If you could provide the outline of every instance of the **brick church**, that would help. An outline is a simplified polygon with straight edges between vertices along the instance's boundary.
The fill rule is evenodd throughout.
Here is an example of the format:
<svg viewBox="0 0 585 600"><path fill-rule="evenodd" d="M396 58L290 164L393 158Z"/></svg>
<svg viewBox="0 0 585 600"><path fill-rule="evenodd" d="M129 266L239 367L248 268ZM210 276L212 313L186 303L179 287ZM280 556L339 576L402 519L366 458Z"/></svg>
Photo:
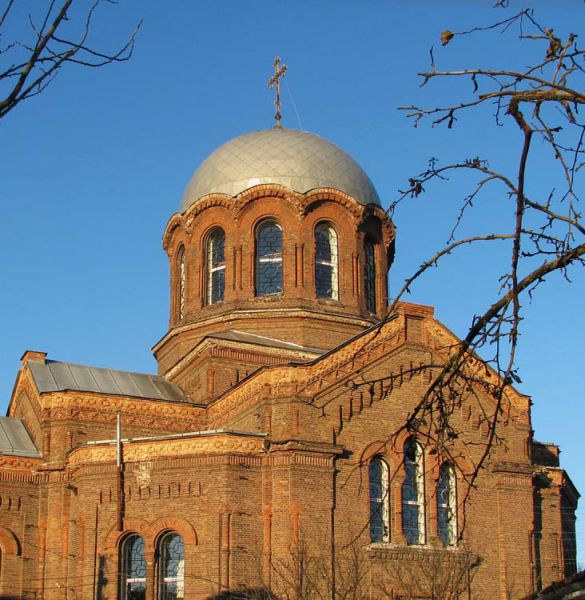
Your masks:
<svg viewBox="0 0 585 600"><path fill-rule="evenodd" d="M518 599L576 572L575 511L579 494L559 464L559 447L533 439L529 397L509 387L498 442L471 489L468 477L488 443L484 415L495 401L478 385L475 404L462 403L454 418L460 451L453 460L442 460L415 435L394 435L430 384L430 375L411 366L443 360L457 338L435 318L432 307L403 303L388 316L388 272L394 256L395 229L365 171L345 152L323 138L307 132L278 127L237 136L204 159L188 184L178 212L171 216L161 240L170 262L170 316L168 333L154 346L158 375L64 363L39 351L24 352L6 417L0 418L0 598L151 600L222 598L421 598ZM391 375L392 386L373 385ZM486 380L498 376L485 368Z"/></svg>

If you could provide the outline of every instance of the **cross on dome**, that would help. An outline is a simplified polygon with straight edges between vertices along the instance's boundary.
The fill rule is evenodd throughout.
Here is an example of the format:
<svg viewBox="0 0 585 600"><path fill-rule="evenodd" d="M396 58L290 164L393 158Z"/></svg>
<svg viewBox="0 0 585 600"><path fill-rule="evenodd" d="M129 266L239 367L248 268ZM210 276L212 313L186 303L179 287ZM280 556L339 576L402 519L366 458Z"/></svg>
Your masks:
<svg viewBox="0 0 585 600"><path fill-rule="evenodd" d="M285 74L287 70L287 66L281 62L281 58L277 56L274 61L273 65L274 69L274 73L268 83L268 88L275 88L275 104L276 110L275 117L276 123L275 127L281 128L281 115L280 108L281 110L280 91L280 80Z"/></svg>

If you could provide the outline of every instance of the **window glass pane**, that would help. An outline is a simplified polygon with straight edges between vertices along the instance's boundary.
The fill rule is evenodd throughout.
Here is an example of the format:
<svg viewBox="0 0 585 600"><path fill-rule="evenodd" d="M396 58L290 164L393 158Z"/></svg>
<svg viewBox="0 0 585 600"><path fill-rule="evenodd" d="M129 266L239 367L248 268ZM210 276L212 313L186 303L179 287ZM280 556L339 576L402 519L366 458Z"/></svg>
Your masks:
<svg viewBox="0 0 585 600"><path fill-rule="evenodd" d="M260 225L257 231L256 250L256 295L260 296L272 294L277 294L282 292L282 230L274 221L269 221Z"/></svg>
<svg viewBox="0 0 585 600"><path fill-rule="evenodd" d="M206 298L207 304L212 304L223 301L225 289L225 235L222 229L216 229L209 237L206 245L207 265L207 271L206 275L207 281L207 286Z"/></svg>
<svg viewBox="0 0 585 600"><path fill-rule="evenodd" d="M159 569L159 576L160 600L174 600L184 598L184 546L183 539L179 534L171 533L165 536L161 542L160 548Z"/></svg>
<svg viewBox="0 0 585 600"><path fill-rule="evenodd" d="M408 544L416 544L420 543L419 528L419 506L415 504L413 505L407 505L403 506L403 533Z"/></svg>
<svg viewBox="0 0 585 600"><path fill-rule="evenodd" d="M371 240L366 239L365 244L365 272L364 276L365 284L366 306L368 311L373 313L376 312L376 281L375 258L374 246Z"/></svg>
<svg viewBox="0 0 585 600"><path fill-rule="evenodd" d="M318 297L331 298L333 297L333 273L331 265L315 264L316 293Z"/></svg>
<svg viewBox="0 0 585 600"><path fill-rule="evenodd" d="M257 250L257 255L259 259L280 258L282 250L282 229L274 222L268 222L261 225L258 231Z"/></svg>
<svg viewBox="0 0 585 600"><path fill-rule="evenodd" d="M216 267L220 266L224 264L224 257L225 237L222 231L216 231L210 239L211 245L211 266Z"/></svg>
<svg viewBox="0 0 585 600"><path fill-rule="evenodd" d="M146 594L146 562L144 556L144 541L142 537L134 534L128 537L124 542L122 556L122 595L124 600L145 600Z"/></svg>
<svg viewBox="0 0 585 600"><path fill-rule="evenodd" d="M210 303L215 303L223 301L224 296L225 284L225 269L224 269L213 272L211 275L211 294Z"/></svg>
<svg viewBox="0 0 585 600"><path fill-rule="evenodd" d="M281 293L282 291L282 262L260 262L257 266L257 276L258 280L257 287L257 296Z"/></svg>
<svg viewBox="0 0 585 600"><path fill-rule="evenodd" d="M317 297L338 299L338 252L337 235L334 229L330 226L326 224L320 224L315 231L315 284Z"/></svg>
<svg viewBox="0 0 585 600"><path fill-rule="evenodd" d="M315 232L316 254L316 260L321 261L330 262L332 258L332 250L330 242L330 238L332 237L330 228L326 226L321 225L317 227Z"/></svg>
<svg viewBox="0 0 585 600"><path fill-rule="evenodd" d="M407 458L404 465L405 471L405 479L402 492L403 496L403 500L416 503L418 500L418 492L416 482L416 465L413 459Z"/></svg>

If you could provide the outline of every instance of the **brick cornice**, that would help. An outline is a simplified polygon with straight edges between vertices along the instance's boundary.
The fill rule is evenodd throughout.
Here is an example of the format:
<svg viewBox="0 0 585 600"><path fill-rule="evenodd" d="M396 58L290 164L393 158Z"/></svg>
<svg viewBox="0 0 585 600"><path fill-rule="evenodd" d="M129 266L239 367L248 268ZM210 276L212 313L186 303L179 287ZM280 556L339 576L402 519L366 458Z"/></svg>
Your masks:
<svg viewBox="0 0 585 600"><path fill-rule="evenodd" d="M257 345L250 342L240 342L212 337L205 337L172 368L165 373L165 377L174 381L180 378L182 373L194 367L209 358L221 358L231 360L235 362L243 361L247 363L262 365L278 365L295 360L307 360L315 358L317 354L302 350L296 350L270 347Z"/></svg>
<svg viewBox="0 0 585 600"><path fill-rule="evenodd" d="M225 322L226 314L235 319L248 320L273 317L313 318L332 323L341 323L364 328L372 325L372 320L359 317L354 315L336 314L323 310L293 307L279 308L258 307L237 309L226 309L226 313L214 315L180 326L175 327L168 331L152 348L153 353L157 354L163 346L176 336L192 331L196 332L205 326L211 326ZM254 298L251 302L258 300Z"/></svg>
<svg viewBox="0 0 585 600"><path fill-rule="evenodd" d="M227 433L200 435L196 437L172 438L167 437L143 441L138 440L125 442L123 446L124 461L128 463L191 455L235 454L244 453L254 454L264 452L264 437ZM113 463L116 459L116 448L114 443L82 446L69 452L67 463L70 468L97 463Z"/></svg>
<svg viewBox="0 0 585 600"><path fill-rule="evenodd" d="M33 458L18 456L0 455L0 469L15 469L27 471L35 468L44 461L40 458Z"/></svg>
<svg viewBox="0 0 585 600"><path fill-rule="evenodd" d="M201 407L188 403L171 402L162 400L139 399L123 396L113 396L90 392L79 392L62 391L41 394L40 400L43 410L44 418L52 422L73 420L87 420L108 423L115 422L117 410L121 411L123 420L127 424L132 424L147 427L159 427L177 431L184 431L188 429L196 429L198 424L203 423L204 413Z"/></svg>

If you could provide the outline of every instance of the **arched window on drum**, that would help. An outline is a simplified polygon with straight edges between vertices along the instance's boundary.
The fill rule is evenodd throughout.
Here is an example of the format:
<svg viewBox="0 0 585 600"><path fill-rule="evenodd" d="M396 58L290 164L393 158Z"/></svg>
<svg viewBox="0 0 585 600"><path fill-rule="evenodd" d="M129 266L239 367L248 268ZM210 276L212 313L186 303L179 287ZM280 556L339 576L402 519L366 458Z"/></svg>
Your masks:
<svg viewBox="0 0 585 600"><path fill-rule="evenodd" d="M373 242L370 238L366 237L364 244L365 260L364 282L366 305L367 310L372 313L376 313L376 306L377 302L376 293L376 274L375 251L375 246Z"/></svg>
<svg viewBox="0 0 585 600"><path fill-rule="evenodd" d="M136 534L131 534L122 541L120 560L121 564L120 575L121 590L120 596L121 600L145 600L146 596L146 575L147 565L144 554L144 539L140 536Z"/></svg>
<svg viewBox="0 0 585 600"><path fill-rule="evenodd" d="M224 231L220 228L216 228L209 235L206 242L206 303L209 305L223 301L225 289L225 236Z"/></svg>
<svg viewBox="0 0 585 600"><path fill-rule="evenodd" d="M174 600L185 598L184 587L184 561L185 559L183 538L178 534L174 532L169 532L163 536L159 543L158 552L158 587L159 589L158 600Z"/></svg>
<svg viewBox="0 0 585 600"><path fill-rule="evenodd" d="M256 296L261 296L281 294L283 290L283 254L282 250L283 244L283 234L281 226L275 220L267 220L260 223L256 230L255 268L255 290Z"/></svg>
<svg viewBox="0 0 585 600"><path fill-rule="evenodd" d="M329 223L320 223L315 230L315 285L317 297L338 300L339 296L338 242L338 237L334 228Z"/></svg>
<svg viewBox="0 0 585 600"><path fill-rule="evenodd" d="M177 295L176 299L177 315L179 319L183 318L185 311L186 272L185 251L185 247L181 245L177 253L176 264L176 285Z"/></svg>

